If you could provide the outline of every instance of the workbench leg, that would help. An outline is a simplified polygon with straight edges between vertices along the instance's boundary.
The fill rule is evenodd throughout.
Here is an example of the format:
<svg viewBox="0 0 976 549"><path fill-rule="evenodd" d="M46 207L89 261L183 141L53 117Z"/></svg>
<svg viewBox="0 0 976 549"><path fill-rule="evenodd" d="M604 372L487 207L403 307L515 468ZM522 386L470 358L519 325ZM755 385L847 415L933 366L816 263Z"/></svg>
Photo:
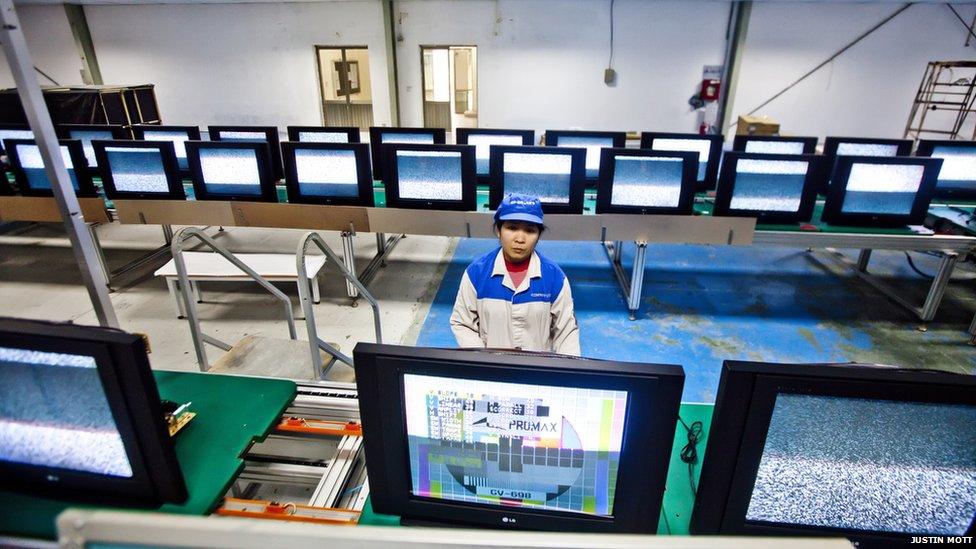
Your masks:
<svg viewBox="0 0 976 549"><path fill-rule="evenodd" d="M309 279L309 283L311 287L313 303L318 304L321 302L320 290L319 283L319 276L316 274Z"/></svg>
<svg viewBox="0 0 976 549"><path fill-rule="evenodd" d="M860 252L857 263L857 269L862 272L867 272L868 266L871 257L872 249L862 249Z"/></svg>
<svg viewBox="0 0 976 549"><path fill-rule="evenodd" d="M628 298L628 302L629 316L630 320L636 320L636 314L640 306L646 254L646 243L641 242L637 242L630 283L630 290Z"/></svg>
<svg viewBox="0 0 976 549"><path fill-rule="evenodd" d="M387 244L385 233L376 233L377 255L381 256L385 255ZM381 266L384 267L386 266L385 257L381 261Z"/></svg>
<svg viewBox="0 0 976 549"><path fill-rule="evenodd" d="M107 260L99 240L96 228L98 223L89 223L86 224L96 251L99 265L105 277L107 289L112 292L111 281L111 274L108 268Z"/></svg>
<svg viewBox="0 0 976 549"><path fill-rule="evenodd" d="M193 294L194 298L197 303L203 303L202 293L199 287L199 282L190 281L190 287Z"/></svg>
<svg viewBox="0 0 976 549"><path fill-rule="evenodd" d="M613 242L612 261L617 264L621 263L622 250L622 246L623 242L619 240Z"/></svg>
<svg viewBox="0 0 976 549"><path fill-rule="evenodd" d="M172 244L173 235L172 226L170 225L162 225L162 230L164 237L164 241L167 246Z"/></svg>
<svg viewBox="0 0 976 549"><path fill-rule="evenodd" d="M177 287L178 283L176 279L167 277L166 281L169 293L174 305L174 309L176 313L177 318L181 319L185 318L185 314L183 310L183 305L178 293Z"/></svg>
<svg viewBox="0 0 976 549"><path fill-rule="evenodd" d="M957 252L945 251L941 262L937 272L933 279L932 284L920 313L921 319L924 322L932 321L940 305L958 257Z"/></svg>
<svg viewBox="0 0 976 549"><path fill-rule="evenodd" d="M354 252L353 234L347 231L341 233L343 248L343 261L344 265L349 272L355 274L356 270ZM348 297L354 299L358 297L358 290L352 283L347 280L346 283Z"/></svg>

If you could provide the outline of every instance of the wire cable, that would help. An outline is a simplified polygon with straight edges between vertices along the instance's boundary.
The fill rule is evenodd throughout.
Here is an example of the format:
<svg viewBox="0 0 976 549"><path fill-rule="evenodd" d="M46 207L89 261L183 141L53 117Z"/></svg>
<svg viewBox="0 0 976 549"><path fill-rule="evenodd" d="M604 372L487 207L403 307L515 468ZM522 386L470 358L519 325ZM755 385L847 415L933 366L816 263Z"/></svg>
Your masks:
<svg viewBox="0 0 976 549"><path fill-rule="evenodd" d="M608 68L612 68L613 59L614 55L614 12L615 0L610 0L610 55L608 63Z"/></svg>
<svg viewBox="0 0 976 549"><path fill-rule="evenodd" d="M702 421L694 421L690 426L678 415L679 421L686 430L688 443L682 449L680 455L680 460L688 464L689 482L693 495L697 495L697 486L694 479L694 467L698 462L697 444L702 439L703 425Z"/></svg>

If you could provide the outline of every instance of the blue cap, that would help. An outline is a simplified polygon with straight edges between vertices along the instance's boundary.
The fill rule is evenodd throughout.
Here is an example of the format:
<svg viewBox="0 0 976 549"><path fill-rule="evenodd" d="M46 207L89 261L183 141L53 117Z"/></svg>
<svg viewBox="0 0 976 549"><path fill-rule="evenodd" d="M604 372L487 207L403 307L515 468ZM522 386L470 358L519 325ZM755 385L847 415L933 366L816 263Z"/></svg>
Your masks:
<svg viewBox="0 0 976 549"><path fill-rule="evenodd" d="M520 194L511 194L504 197L496 211L494 219L497 221L523 221L543 225L543 212L541 202L538 197Z"/></svg>

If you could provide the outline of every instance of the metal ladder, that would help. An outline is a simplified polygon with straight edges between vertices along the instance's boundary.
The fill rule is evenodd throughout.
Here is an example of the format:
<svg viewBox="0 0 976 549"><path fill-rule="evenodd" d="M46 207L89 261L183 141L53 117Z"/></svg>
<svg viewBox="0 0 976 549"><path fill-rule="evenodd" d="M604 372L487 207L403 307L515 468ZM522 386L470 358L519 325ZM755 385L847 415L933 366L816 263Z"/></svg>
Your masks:
<svg viewBox="0 0 976 549"><path fill-rule="evenodd" d="M284 305L290 339L297 340L293 309L290 299L286 295L228 251L220 246L200 229L193 227L185 227L177 232L172 239L171 250L177 272L180 293L185 307L186 316L190 325L191 335L200 370L204 372L211 370L207 357L205 343L215 346L229 352L233 346L215 337L203 333L197 313L196 304L183 255L184 242L195 238L238 268L263 287ZM305 274L302 268L301 275Z"/></svg>
<svg viewBox="0 0 976 549"><path fill-rule="evenodd" d="M347 267L348 263L338 256L333 251L319 234L315 232L308 232L302 237L297 248L296 259L298 274L298 283L301 305L305 320L308 336L311 364L314 376L324 379L332 366L332 362L319 374L320 355L318 350L324 350L340 361L353 367L353 359L318 337L313 308L312 292L305 265L305 257L311 242L334 263L347 281L347 285L352 285L358 292L372 307L376 342L383 343L380 321L380 313L378 303L352 271ZM350 254L351 250L347 248L346 253Z"/></svg>
<svg viewBox="0 0 976 549"><path fill-rule="evenodd" d="M924 74L913 103L903 137L918 140L924 138L926 134L933 134L941 139L967 139L960 134L969 114L976 111L976 61L934 61L929 63ZM951 128L947 129L944 124L949 121L943 115L939 121L929 117L938 111L942 111L950 115L955 112L955 117L951 124ZM976 139L976 129L973 135L970 139Z"/></svg>

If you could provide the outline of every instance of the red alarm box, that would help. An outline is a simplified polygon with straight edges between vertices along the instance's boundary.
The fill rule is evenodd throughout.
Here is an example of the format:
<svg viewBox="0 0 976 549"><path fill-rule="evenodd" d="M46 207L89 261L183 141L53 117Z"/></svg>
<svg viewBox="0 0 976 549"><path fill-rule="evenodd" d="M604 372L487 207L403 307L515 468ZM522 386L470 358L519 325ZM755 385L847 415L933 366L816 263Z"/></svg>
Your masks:
<svg viewBox="0 0 976 549"><path fill-rule="evenodd" d="M721 81L717 79L703 79L702 82L699 97L705 101L717 101L719 98Z"/></svg>

